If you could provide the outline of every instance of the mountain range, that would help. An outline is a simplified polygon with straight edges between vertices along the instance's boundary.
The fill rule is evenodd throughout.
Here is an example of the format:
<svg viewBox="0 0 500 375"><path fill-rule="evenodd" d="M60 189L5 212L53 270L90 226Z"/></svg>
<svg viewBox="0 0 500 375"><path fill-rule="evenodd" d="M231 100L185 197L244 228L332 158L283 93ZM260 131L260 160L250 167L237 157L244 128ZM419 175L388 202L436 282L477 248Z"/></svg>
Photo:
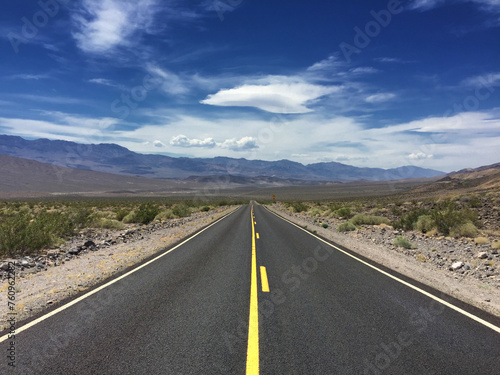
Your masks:
<svg viewBox="0 0 500 375"><path fill-rule="evenodd" d="M271 178L316 181L329 181L344 182L360 180L377 181L397 180L401 179L433 177L446 174L444 172L412 166L406 166L390 169L356 167L336 162L315 163L306 165L288 160L270 161L239 159L224 157L200 158L173 157L162 155L137 153L115 144L82 144L68 141L43 139L29 140L16 136L0 135L0 154L33 160L57 166L122 175L169 179L200 179L205 176L228 176L244 178L266 177Z"/></svg>

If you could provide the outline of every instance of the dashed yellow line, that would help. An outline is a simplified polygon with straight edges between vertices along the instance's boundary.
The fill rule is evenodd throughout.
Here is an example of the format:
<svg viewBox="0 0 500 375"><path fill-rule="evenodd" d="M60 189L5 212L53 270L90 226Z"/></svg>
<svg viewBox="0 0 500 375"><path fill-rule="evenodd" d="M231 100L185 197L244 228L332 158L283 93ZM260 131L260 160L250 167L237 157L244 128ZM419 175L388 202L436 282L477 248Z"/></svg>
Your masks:
<svg viewBox="0 0 500 375"><path fill-rule="evenodd" d="M256 253L255 236L255 230L253 218L253 204L252 206L251 212L252 222L252 258L251 281L250 306L248 340L247 352L246 375L259 375L259 344L258 321L258 310L257 287Z"/></svg>
<svg viewBox="0 0 500 375"><path fill-rule="evenodd" d="M266 269L264 266L260 266L260 270L262 286L262 291L264 292L268 292L270 291L269 286L267 274Z"/></svg>
<svg viewBox="0 0 500 375"><path fill-rule="evenodd" d="M259 233L256 233L256 238L259 239L260 239Z"/></svg>

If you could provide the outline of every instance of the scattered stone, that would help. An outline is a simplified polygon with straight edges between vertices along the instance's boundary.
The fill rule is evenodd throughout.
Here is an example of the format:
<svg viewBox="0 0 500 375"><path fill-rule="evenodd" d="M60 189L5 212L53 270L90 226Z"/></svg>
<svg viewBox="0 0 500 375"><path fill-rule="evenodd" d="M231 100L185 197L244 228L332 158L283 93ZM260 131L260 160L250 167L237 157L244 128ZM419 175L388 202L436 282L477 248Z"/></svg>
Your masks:
<svg viewBox="0 0 500 375"><path fill-rule="evenodd" d="M460 261L461 262L456 262L451 265L450 269L451 271L455 271L458 270L464 266L464 263Z"/></svg>
<svg viewBox="0 0 500 375"><path fill-rule="evenodd" d="M477 258L482 259L484 259L488 257L488 256L487 252L480 252L477 254Z"/></svg>

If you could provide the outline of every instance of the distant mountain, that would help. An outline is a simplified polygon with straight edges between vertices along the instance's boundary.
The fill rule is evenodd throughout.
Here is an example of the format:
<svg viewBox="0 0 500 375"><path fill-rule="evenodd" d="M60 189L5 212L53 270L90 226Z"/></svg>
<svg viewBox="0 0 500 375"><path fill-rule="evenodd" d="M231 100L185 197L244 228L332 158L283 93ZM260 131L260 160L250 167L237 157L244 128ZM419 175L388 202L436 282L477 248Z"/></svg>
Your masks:
<svg viewBox="0 0 500 375"><path fill-rule="evenodd" d="M66 141L42 139L28 140L15 136L0 135L0 154L34 160L54 165L117 174L156 178L174 178L179 179L195 176L228 175L246 177L270 177L282 179L321 181L334 181L343 182L361 180L380 181L413 178L433 177L446 174L439 171L411 166L407 166L393 169L367 168L360 168L334 162L304 165L300 163L287 160L271 161L237 159L224 157L204 158L175 158L167 156L135 153L125 148L115 144L80 144Z"/></svg>
<svg viewBox="0 0 500 375"><path fill-rule="evenodd" d="M196 189L200 189L204 186L193 182L159 179L150 179L142 177L120 175L62 167L6 155L0 155L0 198L7 197L35 196L46 195L90 195L94 194L101 195L132 195L136 194L145 195L163 193L170 193L182 191L187 193Z"/></svg>

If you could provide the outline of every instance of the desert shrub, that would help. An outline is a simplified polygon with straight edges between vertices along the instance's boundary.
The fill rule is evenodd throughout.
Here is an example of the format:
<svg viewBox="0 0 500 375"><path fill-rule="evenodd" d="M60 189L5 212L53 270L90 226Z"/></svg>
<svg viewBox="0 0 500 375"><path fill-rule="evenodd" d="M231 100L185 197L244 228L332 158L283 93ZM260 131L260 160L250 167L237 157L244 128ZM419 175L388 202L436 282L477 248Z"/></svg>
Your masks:
<svg viewBox="0 0 500 375"><path fill-rule="evenodd" d="M392 206L390 210L391 214L398 217L402 215L403 213L402 209L399 206L395 205L393 206Z"/></svg>
<svg viewBox="0 0 500 375"><path fill-rule="evenodd" d="M157 221L173 219L175 217L172 211L172 209L165 209L167 210L162 210L155 218Z"/></svg>
<svg viewBox="0 0 500 375"><path fill-rule="evenodd" d="M416 225L419 218L424 215L428 214L428 210L421 208L415 208L405 213L397 220L392 223L392 226L397 229L410 230L414 229Z"/></svg>
<svg viewBox="0 0 500 375"><path fill-rule="evenodd" d="M415 229L423 233L426 233L430 231L436 227L436 225L430 215L422 215L420 216L419 216L417 221L414 226Z"/></svg>
<svg viewBox="0 0 500 375"><path fill-rule="evenodd" d="M409 240L405 237L400 235L398 236L396 236L396 237L393 243L394 243L394 245L408 249L413 249L417 247L413 245L408 241Z"/></svg>
<svg viewBox="0 0 500 375"><path fill-rule="evenodd" d="M211 208L209 206L205 206L201 208L201 211L206 212L210 211Z"/></svg>
<svg viewBox="0 0 500 375"><path fill-rule="evenodd" d="M151 203L145 203L140 205L138 209L135 212L135 222L145 224L147 224L154 220L156 216L160 212L159 207Z"/></svg>
<svg viewBox="0 0 500 375"><path fill-rule="evenodd" d="M462 224L460 224L454 227L450 230L450 235L453 237L468 237L472 238L478 235L478 228L470 221L467 222Z"/></svg>
<svg viewBox="0 0 500 375"><path fill-rule="evenodd" d="M473 194L471 196L467 196L462 198L462 202L463 201L468 204L469 207L474 208L479 208L481 205L482 204L480 199L477 195Z"/></svg>
<svg viewBox="0 0 500 375"><path fill-rule="evenodd" d="M458 210L455 202L450 200L446 200L439 203L436 207L431 210L431 216L435 223L438 230L445 235L449 235L451 230L458 227L463 224L470 222L475 223L478 214L468 208Z"/></svg>
<svg viewBox="0 0 500 375"><path fill-rule="evenodd" d="M312 210L310 214L313 216L317 216L321 215L321 211L322 212L319 208L316 208L312 209Z"/></svg>
<svg viewBox="0 0 500 375"><path fill-rule="evenodd" d="M120 221L107 218L103 218L103 219L96 221L93 226L97 228L109 229L113 229L120 230L124 228L126 226Z"/></svg>
<svg viewBox="0 0 500 375"><path fill-rule="evenodd" d="M337 228L337 231L340 232L352 231L356 230L356 226L349 221L347 221L347 222L339 224Z"/></svg>
<svg viewBox="0 0 500 375"><path fill-rule="evenodd" d="M191 212L190 208L185 204L183 203L179 203L181 204L177 204L172 207L172 212L175 216L180 217L186 217L190 216Z"/></svg>
<svg viewBox="0 0 500 375"><path fill-rule="evenodd" d="M94 212L91 208L87 207L72 207L67 210L69 219L73 224L76 228L84 228L92 224L92 223L96 218Z"/></svg>
<svg viewBox="0 0 500 375"><path fill-rule="evenodd" d="M130 210L128 209L118 209L115 214L115 216L116 220L121 221L130 213Z"/></svg>
<svg viewBox="0 0 500 375"><path fill-rule="evenodd" d="M336 212L339 217L350 218L352 215L350 207L344 206L336 210Z"/></svg>
<svg viewBox="0 0 500 375"><path fill-rule="evenodd" d="M136 221L136 213L135 211L134 211L129 212L122 220L123 223L135 223Z"/></svg>
<svg viewBox="0 0 500 375"><path fill-rule="evenodd" d="M300 213L301 212L306 211L308 210L308 206L300 202L295 202L291 204L293 211L294 212Z"/></svg>
<svg viewBox="0 0 500 375"><path fill-rule="evenodd" d="M379 225L383 223L385 224L389 224L390 220L384 217L378 216L360 214L356 214L351 220L352 224L357 225Z"/></svg>
<svg viewBox="0 0 500 375"><path fill-rule="evenodd" d="M15 256L29 254L58 242L64 237L73 233L75 226L67 213L59 212L50 212L42 211L36 216L26 212L6 217L4 216L0 222L0 256Z"/></svg>
<svg viewBox="0 0 500 375"><path fill-rule="evenodd" d="M327 227L328 229L328 224L327 223L323 223L322 226L322 227L326 229Z"/></svg>

